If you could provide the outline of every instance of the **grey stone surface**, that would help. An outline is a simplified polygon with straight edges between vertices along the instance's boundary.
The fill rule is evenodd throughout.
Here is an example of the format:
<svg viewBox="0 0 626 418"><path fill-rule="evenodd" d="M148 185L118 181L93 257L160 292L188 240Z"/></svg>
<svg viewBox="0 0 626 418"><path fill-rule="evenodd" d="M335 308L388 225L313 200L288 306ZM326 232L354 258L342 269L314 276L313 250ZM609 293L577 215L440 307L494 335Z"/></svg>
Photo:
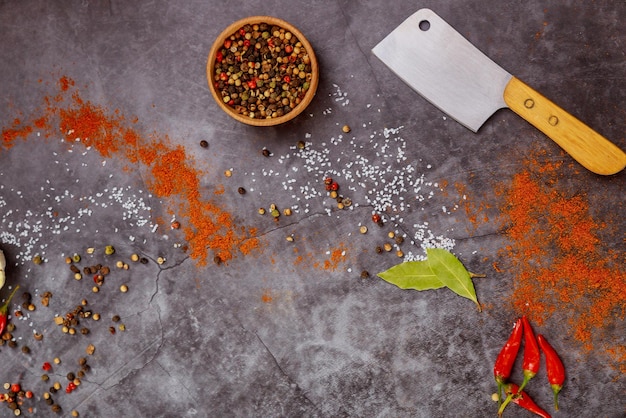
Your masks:
<svg viewBox="0 0 626 418"><path fill-rule="evenodd" d="M146 167L127 167L128 161L102 157L95 149L33 134L0 151L0 244L7 257L8 288L16 283L39 299L44 290L54 293L49 308L40 307L14 322L19 346L29 345L31 354L1 346L1 383L18 380L35 392L30 416L52 416L41 397L55 379L63 383L90 341L96 346L89 372L76 392L53 395L67 417L74 408L83 416L233 416L494 417L492 365L516 315L506 301L516 272L506 272L477 281L478 298L490 307L479 314L471 303L442 290L424 293L400 290L373 276L400 261L393 254L376 255L374 249L392 228L409 236L403 252L420 255L423 242L442 244L454 240L454 251L472 271L490 270L506 240L497 221L474 227L452 191L454 183L467 184L469 194L479 196L520 169L524 155L543 148L551 161L569 160L558 147L508 110L499 111L474 135L419 97L370 53L372 47L419 7L431 7L496 62L626 149L624 130L626 102L626 4L622 1L395 1L262 1L0 1L0 121L4 128L41 111L44 97L58 92L57 80L64 74L74 80L83 99L121 112L143 136L156 132L183 148L201 171L201 190L232 214L238 225L256 228L262 248L248 256L238 255L226 265L201 265L184 251L185 236L167 227L172 216L184 219L174 202L153 196ZM219 110L208 90L205 70L207 54L215 37L231 22L249 15L274 15L295 24L313 44L322 71L314 103L294 121L274 129L242 126ZM606 364L601 352L583 355L570 336L558 344L569 371L558 417L624 416L624 376ZM621 235L605 245L623 252L623 213L625 173L603 178L583 171L571 179L570 189L589 194L594 216L616 222ZM148 258L149 264L131 264L129 270L113 270L110 287L94 295L86 283L73 281L63 258L78 251L94 262L113 261L100 253L105 245L114 245L119 258L137 252ZM88 336L64 335L51 319L72 309L84 297L103 317ZM337 211L320 183L328 172L337 178L355 203L349 210ZM386 228L377 228L370 219L378 193L398 206ZM277 224L257 214L257 208L272 203L295 210ZM551 411L551 395L544 377L528 387L537 403ZM541 328L546 335L564 336L565 318L557 314ZM60 357L48 383L41 382L41 363ZM128 329L112 336L107 329L116 313ZM346 252L334 269L319 268L338 249ZM616 318L606 333L624 336L624 321ZM504 416L531 417L530 413L511 407ZM42 253L46 262L36 267L29 258ZM294 148L298 140L310 143L304 153ZM44 333L44 341L32 341L32 332ZM90 246L101 251L90 257L84 251ZM391 194L403 180L407 190ZM357 232L361 224L369 226L368 235ZM271 158L261 156L263 146L272 151ZM358 278L363 269L372 273L369 279ZM353 127L349 135L341 132L344 123ZM128 282L126 295L114 290ZM208 150L198 146L200 139L210 142ZM249 191L243 197L236 192L241 185ZM0 404L0 415L11 412ZM222 174L232 168L232 179ZM213 194L223 184L224 194Z"/></svg>

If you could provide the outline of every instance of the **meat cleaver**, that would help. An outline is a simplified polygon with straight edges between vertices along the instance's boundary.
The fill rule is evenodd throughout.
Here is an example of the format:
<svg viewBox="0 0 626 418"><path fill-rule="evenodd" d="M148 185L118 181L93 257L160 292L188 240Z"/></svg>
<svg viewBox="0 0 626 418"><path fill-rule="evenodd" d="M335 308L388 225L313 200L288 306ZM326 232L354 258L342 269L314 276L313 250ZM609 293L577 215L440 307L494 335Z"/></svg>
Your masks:
<svg viewBox="0 0 626 418"><path fill-rule="evenodd" d="M421 9L412 15L372 49L373 53L411 87L444 112L475 133L491 115L501 108L508 107L553 140L583 166L595 173L605 175L618 174L626 165L626 154L618 147L496 64L430 9Z"/></svg>

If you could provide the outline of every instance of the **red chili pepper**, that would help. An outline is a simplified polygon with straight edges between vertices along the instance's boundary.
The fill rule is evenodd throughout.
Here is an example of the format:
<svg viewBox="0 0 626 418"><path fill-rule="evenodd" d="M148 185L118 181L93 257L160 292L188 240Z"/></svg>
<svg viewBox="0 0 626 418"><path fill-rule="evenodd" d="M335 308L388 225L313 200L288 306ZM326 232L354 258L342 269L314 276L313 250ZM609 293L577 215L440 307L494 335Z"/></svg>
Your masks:
<svg viewBox="0 0 626 418"><path fill-rule="evenodd" d="M540 333L537 337L538 343L546 358L546 365L548 380L552 388L554 395L554 404L555 410L559 410L558 403L558 395L565 381L565 368L559 356L556 351Z"/></svg>
<svg viewBox="0 0 626 418"><path fill-rule="evenodd" d="M507 395L510 396L512 395L512 401L518 405L544 418L551 418L551 415L542 409L523 391L519 391L519 387L513 383L509 383L504 386L504 390Z"/></svg>
<svg viewBox="0 0 626 418"><path fill-rule="evenodd" d="M521 344L523 325L521 318L516 321L512 332L508 340L500 352L494 365L494 376L498 386L498 400L500 406L502 402L501 398L502 388L505 382L509 377Z"/></svg>
<svg viewBox="0 0 626 418"><path fill-rule="evenodd" d="M7 313L10 302L16 292L19 288L19 285L17 285L12 292L5 303L5 304L0 307L0 335L3 333L6 326L7 320Z"/></svg>
<svg viewBox="0 0 626 418"><path fill-rule="evenodd" d="M531 326L526 316L522 317L524 344L523 371L524 378L522 383L518 390L522 391L529 381L538 373L540 365L540 352L539 347ZM513 395L508 395L499 410L500 415L505 408L512 400Z"/></svg>
<svg viewBox="0 0 626 418"><path fill-rule="evenodd" d="M522 384L519 391L523 390L527 383L538 373L540 365L540 352L538 344L529 321L525 316L522 317L524 337L524 348L523 369L524 379Z"/></svg>

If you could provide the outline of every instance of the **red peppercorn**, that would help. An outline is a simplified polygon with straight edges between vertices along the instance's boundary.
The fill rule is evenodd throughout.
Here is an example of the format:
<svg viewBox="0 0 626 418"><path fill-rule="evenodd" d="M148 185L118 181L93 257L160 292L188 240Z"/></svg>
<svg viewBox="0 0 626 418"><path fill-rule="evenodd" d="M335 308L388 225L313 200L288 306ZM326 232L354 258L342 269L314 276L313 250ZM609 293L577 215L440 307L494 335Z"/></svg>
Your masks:
<svg viewBox="0 0 626 418"><path fill-rule="evenodd" d="M339 186L337 182L333 182L330 186L331 190L333 191L337 191L339 188Z"/></svg>
<svg viewBox="0 0 626 418"><path fill-rule="evenodd" d="M291 79L289 75L285 75L283 79L284 82L289 83L291 82Z"/></svg>
<svg viewBox="0 0 626 418"><path fill-rule="evenodd" d="M333 183L333 181L331 177L326 177L324 180L324 184L329 185Z"/></svg>
<svg viewBox="0 0 626 418"><path fill-rule="evenodd" d="M33 397L34 396L33 392L29 390L25 392L25 397L29 399Z"/></svg>
<svg viewBox="0 0 626 418"><path fill-rule="evenodd" d="M226 39L224 42L224 47L228 49L231 47L232 41L230 39Z"/></svg>
<svg viewBox="0 0 626 418"><path fill-rule="evenodd" d="M69 382L66 388L66 393L70 393L74 390L76 389L76 385L72 382Z"/></svg>
<svg viewBox="0 0 626 418"><path fill-rule="evenodd" d="M377 224L381 222L381 218L379 214L375 214L373 215L372 216L372 221Z"/></svg>
<svg viewBox="0 0 626 418"><path fill-rule="evenodd" d="M219 76L220 80L225 81L229 80L228 79L228 74L225 72L221 72Z"/></svg>
<svg viewBox="0 0 626 418"><path fill-rule="evenodd" d="M50 371L52 367L50 363L48 362L44 362L42 368L45 371Z"/></svg>
<svg viewBox="0 0 626 418"><path fill-rule="evenodd" d="M244 28L240 28L239 30L239 34L242 36L245 36L246 32Z"/></svg>
<svg viewBox="0 0 626 418"><path fill-rule="evenodd" d="M20 392L21 388L20 384L18 383L14 383L13 385L12 383L10 390L15 393L16 393Z"/></svg>
<svg viewBox="0 0 626 418"><path fill-rule="evenodd" d="M250 45L250 40L246 39L247 40L244 40L243 44L245 47L249 47Z"/></svg>
<svg viewBox="0 0 626 418"><path fill-rule="evenodd" d="M286 45L284 49L285 52L289 54L291 54L293 51L293 47L290 45Z"/></svg>
<svg viewBox="0 0 626 418"><path fill-rule="evenodd" d="M247 82L249 88L252 89L256 89L256 80L254 79L251 80Z"/></svg>
<svg viewBox="0 0 626 418"><path fill-rule="evenodd" d="M274 47L275 45L273 39L274 38L271 38L267 40L267 43L269 47Z"/></svg>
<svg viewBox="0 0 626 418"><path fill-rule="evenodd" d="M216 59L218 63L221 63L223 60L223 53L220 51L218 51L216 55Z"/></svg>

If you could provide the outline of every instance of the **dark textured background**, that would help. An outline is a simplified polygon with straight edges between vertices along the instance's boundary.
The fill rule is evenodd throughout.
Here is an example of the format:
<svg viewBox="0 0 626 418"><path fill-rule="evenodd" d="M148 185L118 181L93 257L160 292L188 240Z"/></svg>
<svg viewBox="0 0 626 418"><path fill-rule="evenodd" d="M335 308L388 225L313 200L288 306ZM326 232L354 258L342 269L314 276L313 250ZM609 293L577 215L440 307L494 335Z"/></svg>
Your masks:
<svg viewBox="0 0 626 418"><path fill-rule="evenodd" d="M13 246L5 234L0 241L9 261L9 279L32 292L54 291L52 311L62 313L81 297L67 279L62 254L111 242L121 254L140 250L153 260L161 254L169 261L131 268L130 293L110 296L102 311L121 315L129 330L123 335L93 334L98 350L88 377L76 393L56 397L66 413L75 408L84 416L358 416L481 417L494 415L492 365L516 315L504 301L516 272L494 273L490 266L506 242L496 221L474 228L462 209L450 211L461 200L431 183L467 184L468 196L487 196L494 184L521 169L523 156L543 148L551 160L570 160L558 147L508 110L498 111L476 135L453 121L417 95L370 53L371 48L418 8L431 7L496 62L626 149L625 125L626 113L626 4L622 1L394 1L392 6L382 1L37 1L0 1L0 120L4 127L35 112L60 75L71 77L85 99L138 117L137 130L165 134L182 146L206 174L201 180L208 193L222 183L227 190L218 200L242 225L257 226L263 254L237 258L225 266L200 267L172 244L181 238L175 231L154 231L121 216L122 206L84 203L77 197L92 196L101 204L115 186L124 190L123 196L151 207L139 216L169 219L168 204L149 196L141 170L125 172L123 162L103 158L76 145L72 154L61 141L30 138L0 152L0 196L5 203L0 233L18 229L8 221L24 217L45 230L39 238L35 230L28 232L49 261L36 270L26 258L25 241ZM279 16L297 26L314 46L322 71L316 98L303 115L282 127L261 129L242 126L221 112L210 96L205 75L206 57L215 37L230 23L247 15ZM286 172L301 186L319 187L318 173L308 173L292 150L298 140L309 141L312 149L331 151L332 170L339 171L359 152L374 162L383 161L368 144L384 142L384 128L400 128L395 145L404 144L408 163L425 176L424 192L433 191L433 197L406 210L396 225L380 230L371 224L365 189L354 186L354 208L327 216L331 203L324 197L297 201L282 187ZM426 222L431 233L456 240L454 251L472 271L491 273L476 283L479 299L490 307L478 314L470 302L443 291L420 294L397 289L376 278L359 280L361 270L377 273L400 261L392 255L378 256L373 251L391 228L413 235L414 225ZM601 353L581 354L574 341L558 340L564 325L558 314L541 329L555 340L568 366L568 380L561 396L562 417L624 416L624 377L607 364ZM39 381L41 363L56 356L73 360L83 353L83 345L60 333L51 322L50 312L39 308L26 323L18 321L16 335L28 340L29 327L47 334L30 356L2 347L0 381L13 381L18 376L40 396L47 387ZM575 169L570 188L588 194L594 216L612 218L623 202L625 173L606 178ZM80 204L93 209L68 230L52 235L46 227L58 222L43 215L51 204L72 214ZM255 214L258 207L274 202L281 207L300 204L298 212L278 225ZM348 257L334 272L312 267L342 242ZM537 402L551 411L551 394L543 377L528 388ZM296 264L294 245L312 261ZM41 400L36 403L38 417L51 414ZM334 146L345 123L354 129ZM62 195L65 188L73 196L53 203L49 196ZM512 406L505 416L532 416ZM623 251L623 237L606 244ZM623 321L616 322L615 335L625 334ZM266 160L259 152L265 146L275 155ZM367 235L358 234L359 223L371 227ZM203 138L211 143L208 152L197 145ZM250 190L243 198L235 192L240 185ZM280 177L262 176L263 170L282 173ZM233 167L233 177L226 181L222 172ZM56 367L57 379L63 380L63 367ZM291 233L297 238L293 244L284 239ZM269 291L271 303L261 297Z"/></svg>

